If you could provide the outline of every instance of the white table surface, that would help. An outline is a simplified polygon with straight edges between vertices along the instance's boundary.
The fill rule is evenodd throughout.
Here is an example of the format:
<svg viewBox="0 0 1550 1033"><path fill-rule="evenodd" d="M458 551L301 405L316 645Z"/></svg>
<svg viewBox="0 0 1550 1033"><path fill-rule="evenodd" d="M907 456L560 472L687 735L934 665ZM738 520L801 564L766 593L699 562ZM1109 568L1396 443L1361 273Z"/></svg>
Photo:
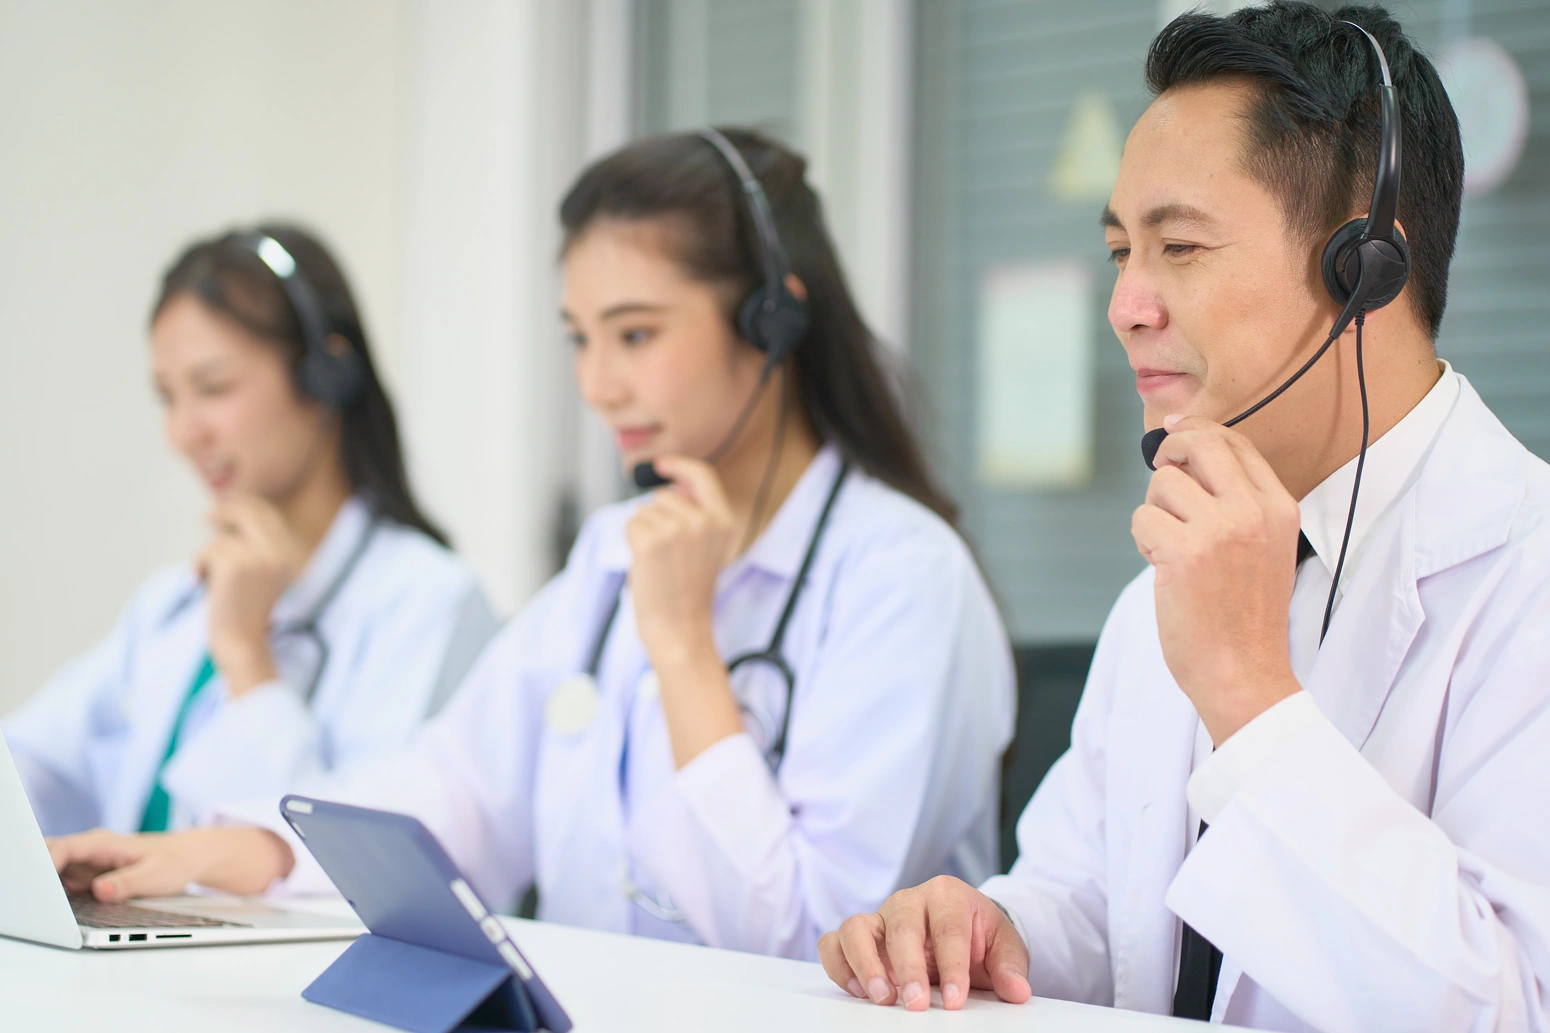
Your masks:
<svg viewBox="0 0 1550 1033"><path fill-rule="evenodd" d="M1200 1028L1179 1020L1039 999L1014 1007L977 990L959 1013L942 1012L938 995L929 1013L908 1013L901 1007L885 1009L849 997L829 982L818 965L519 920L508 919L515 940L571 1016L577 1031L777 1031L781 1033L971 1030L980 1033L1007 1031L1130 1033ZM346 942L192 947L120 951L68 951L0 938L0 1030L159 1033L225 1031L379 1033L389 1028L303 1001L299 993L346 948Z"/></svg>

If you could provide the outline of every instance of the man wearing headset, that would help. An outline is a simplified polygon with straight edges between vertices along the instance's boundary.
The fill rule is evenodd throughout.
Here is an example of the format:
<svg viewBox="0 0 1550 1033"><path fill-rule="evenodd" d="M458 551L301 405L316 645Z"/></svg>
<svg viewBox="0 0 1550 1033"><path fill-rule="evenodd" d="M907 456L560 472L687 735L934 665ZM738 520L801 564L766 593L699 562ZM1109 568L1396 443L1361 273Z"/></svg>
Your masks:
<svg viewBox="0 0 1550 1033"><path fill-rule="evenodd" d="M1132 530L1149 567L1120 597L1103 631L1067 753L1051 771L1019 821L1019 862L978 889L946 877L897 893L877 913L851 917L819 946L829 976L854 995L924 1010L935 982L946 1008L961 1007L971 986L1018 1003L1035 994L1279 1030L1547 1029L1550 1019L1550 831L1543 819L1550 779L1550 469L1513 440L1464 378L1434 355L1461 202L1462 159L1456 118L1434 70L1382 8L1348 8L1331 15L1307 3L1279 2L1224 18L1187 14L1163 30L1148 54L1147 79L1156 99L1132 130L1103 224L1118 272L1108 314L1135 372L1157 468ZM1381 43L1395 85L1386 101ZM1217 421L1249 412L1237 430Z"/></svg>

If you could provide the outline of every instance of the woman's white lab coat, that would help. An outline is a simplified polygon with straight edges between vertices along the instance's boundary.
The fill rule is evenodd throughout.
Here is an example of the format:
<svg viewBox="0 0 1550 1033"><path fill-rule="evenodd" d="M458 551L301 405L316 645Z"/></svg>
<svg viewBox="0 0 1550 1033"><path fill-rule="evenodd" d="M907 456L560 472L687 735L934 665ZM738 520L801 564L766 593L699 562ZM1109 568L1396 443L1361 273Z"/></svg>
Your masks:
<svg viewBox="0 0 1550 1033"><path fill-rule="evenodd" d="M597 633L630 565L623 529L638 501L609 506L586 523L566 567L494 641L448 709L427 727L413 750L316 794L413 814L425 822L492 905L508 906L536 879L541 919L801 958L815 954L817 937L854 911L876 907L895 889L944 872L978 880L996 871L999 769L1016 710L1013 674L1005 633L979 570L961 538L927 509L853 468L842 487L786 635L784 651L796 678L785 761L772 772L758 720L676 770L659 697L625 592L599 667L597 708L583 724L550 702L587 664ZM821 450L759 540L720 576L714 606L714 636L724 658L766 646L840 465L836 451ZM742 703L776 718L785 708L784 686L765 668L731 679ZM292 890L328 888L294 839L298 860ZM226 813L283 830L273 800Z"/></svg>
<svg viewBox="0 0 1550 1033"><path fill-rule="evenodd" d="M278 600L271 619L276 629L307 619L336 581L338 590L316 621L328 654L325 665L313 640L293 632L272 635L271 646L281 678L228 701L218 672L186 720L178 750L164 772L163 783L172 799L174 827L201 818L219 803L286 791L311 773L347 769L364 758L402 745L469 668L497 624L471 571L457 556L414 529L372 520L365 504L353 498L343 506L303 572ZM109 636L60 670L26 703L3 721L4 733L44 832L53 836L101 825L119 832L137 831L179 709L207 653L208 613L195 573L187 566L158 572L133 596ZM302 697L316 675L317 685L310 706ZM364 550L341 582L340 576L364 541Z"/></svg>

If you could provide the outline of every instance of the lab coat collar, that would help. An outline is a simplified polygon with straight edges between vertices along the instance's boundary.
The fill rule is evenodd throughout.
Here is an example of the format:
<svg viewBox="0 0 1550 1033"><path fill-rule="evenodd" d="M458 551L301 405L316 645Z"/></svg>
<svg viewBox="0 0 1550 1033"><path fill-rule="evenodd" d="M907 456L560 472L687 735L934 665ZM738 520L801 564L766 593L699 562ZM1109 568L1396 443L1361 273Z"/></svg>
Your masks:
<svg viewBox="0 0 1550 1033"><path fill-rule="evenodd" d="M316 616L316 608L334 584L370 529L372 514L366 503L358 497L350 497L342 506L301 573L287 588L278 599L272 612L272 622L281 625L304 621Z"/></svg>
<svg viewBox="0 0 1550 1033"><path fill-rule="evenodd" d="M1392 504L1392 516L1373 527L1366 559L1346 582L1348 588L1305 686L1322 712L1356 748L1363 749L1386 703L1396 675L1425 619L1418 582L1505 544L1525 493L1526 450L1511 436L1462 375L1457 375L1457 398L1404 491ZM1242 967L1224 957L1212 1019L1222 1021L1243 977Z"/></svg>
<svg viewBox="0 0 1550 1033"><path fill-rule="evenodd" d="M367 504L356 496L346 500L302 572L281 595L272 611L271 624L287 624L302 621L315 615L313 611L359 546L372 521L372 514ZM162 619L163 624L172 621L203 596L203 584L196 569L189 567L179 590L173 594L173 602Z"/></svg>
<svg viewBox="0 0 1550 1033"><path fill-rule="evenodd" d="M1359 750L1364 745L1382 709L1399 668L1426 616L1420 601L1419 581L1504 544L1524 495L1524 451L1489 410L1464 377L1458 376L1459 395L1411 486L1393 505L1391 515L1373 530L1363 562L1353 572L1306 686L1323 712Z"/></svg>
<svg viewBox="0 0 1550 1033"><path fill-rule="evenodd" d="M746 569L757 568L788 580L795 577L809 543L813 529L839 469L841 457L834 444L825 444L819 450L762 534L744 554L723 570L719 582L724 584L734 580ZM630 517L647 496L642 496L636 504L622 509L616 522L606 529L600 544L599 561L603 569L617 573L628 572L632 557L623 531Z"/></svg>
<svg viewBox="0 0 1550 1033"><path fill-rule="evenodd" d="M1374 529L1419 477L1427 456L1460 394L1460 377L1443 361L1440 379L1414 408L1381 438L1369 444L1342 582L1348 584ZM1349 511L1350 496L1358 461L1355 457L1314 488L1300 503L1301 529L1321 561L1333 577Z"/></svg>

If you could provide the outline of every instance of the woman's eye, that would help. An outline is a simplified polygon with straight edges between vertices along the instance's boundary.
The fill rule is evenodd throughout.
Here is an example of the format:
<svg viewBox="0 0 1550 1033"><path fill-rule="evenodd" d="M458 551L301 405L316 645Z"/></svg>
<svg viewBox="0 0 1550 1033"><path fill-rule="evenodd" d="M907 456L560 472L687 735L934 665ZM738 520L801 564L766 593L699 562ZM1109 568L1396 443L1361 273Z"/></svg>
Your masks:
<svg viewBox="0 0 1550 1033"><path fill-rule="evenodd" d="M622 331L621 338L625 344L633 346L646 343L655 336L655 330L648 328L633 328Z"/></svg>
<svg viewBox="0 0 1550 1033"><path fill-rule="evenodd" d="M586 343L586 339L584 335L578 331L569 331L565 333L565 339L573 348L578 349L585 347Z"/></svg>
<svg viewBox="0 0 1550 1033"><path fill-rule="evenodd" d="M196 392L200 397L213 398L222 396L231 392L235 385L229 382L214 382L202 383L197 386Z"/></svg>

